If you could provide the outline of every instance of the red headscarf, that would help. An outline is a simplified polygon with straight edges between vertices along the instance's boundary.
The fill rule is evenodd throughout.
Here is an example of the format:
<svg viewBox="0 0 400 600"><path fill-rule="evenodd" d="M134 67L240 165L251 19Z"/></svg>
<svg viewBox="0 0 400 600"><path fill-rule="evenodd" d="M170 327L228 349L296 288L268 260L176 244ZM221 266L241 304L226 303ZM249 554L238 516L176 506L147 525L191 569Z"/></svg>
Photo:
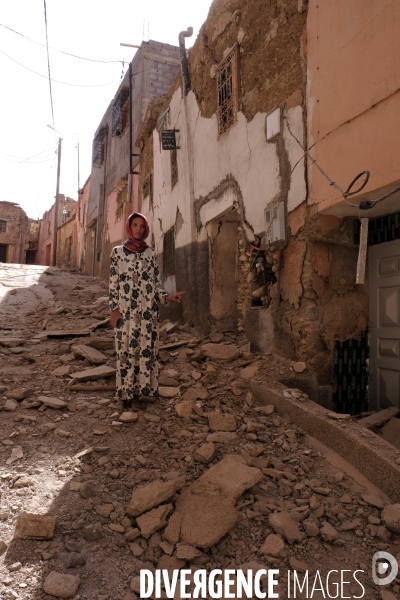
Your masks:
<svg viewBox="0 0 400 600"><path fill-rule="evenodd" d="M128 239L124 241L124 246L131 251L136 252L141 252L149 247L144 240L148 237L149 233L149 225L147 219L143 214L135 212L128 217L125 228L128 236ZM132 219L137 218L135 217L139 217L143 219L145 226L145 232L140 240L133 238L130 226Z"/></svg>

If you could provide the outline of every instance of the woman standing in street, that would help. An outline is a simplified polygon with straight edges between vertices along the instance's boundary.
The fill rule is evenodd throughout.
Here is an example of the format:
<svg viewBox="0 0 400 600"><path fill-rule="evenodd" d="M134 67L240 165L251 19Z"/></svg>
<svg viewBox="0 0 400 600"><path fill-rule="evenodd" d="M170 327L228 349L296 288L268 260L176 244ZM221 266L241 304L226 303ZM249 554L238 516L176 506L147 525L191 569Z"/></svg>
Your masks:
<svg viewBox="0 0 400 600"><path fill-rule="evenodd" d="M111 254L110 277L110 323L115 329L115 336L117 359L117 372L116 379L117 397L123 402L124 408L129 408L134 401L158 396L158 303L165 304L172 302L180 303L184 292L180 292L170 295L163 289L159 280L159 270L156 263L155 251L146 244L145 240L149 234L149 226L146 217L139 213L134 213L127 219L126 228L128 238L122 246L114 247Z"/></svg>

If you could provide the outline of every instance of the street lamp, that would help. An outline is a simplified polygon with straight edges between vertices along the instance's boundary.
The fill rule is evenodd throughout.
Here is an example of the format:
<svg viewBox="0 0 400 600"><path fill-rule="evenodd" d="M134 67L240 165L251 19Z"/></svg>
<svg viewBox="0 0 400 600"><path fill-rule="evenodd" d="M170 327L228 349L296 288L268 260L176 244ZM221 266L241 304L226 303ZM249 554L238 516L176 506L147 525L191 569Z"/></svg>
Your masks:
<svg viewBox="0 0 400 600"><path fill-rule="evenodd" d="M58 222L59 200L60 171L61 163L61 157L62 141L61 134L55 128L50 125L46 125L60 135L58 142L58 157L57 172L56 195L55 200L54 223L53 243L52 250L52 266L56 266L57 250L57 236Z"/></svg>

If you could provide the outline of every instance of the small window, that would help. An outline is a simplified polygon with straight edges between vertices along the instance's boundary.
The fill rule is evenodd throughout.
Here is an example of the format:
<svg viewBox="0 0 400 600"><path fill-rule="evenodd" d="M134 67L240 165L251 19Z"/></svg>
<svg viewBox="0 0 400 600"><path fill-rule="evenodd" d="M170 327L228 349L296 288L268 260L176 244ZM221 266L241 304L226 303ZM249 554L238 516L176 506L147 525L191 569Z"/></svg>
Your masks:
<svg viewBox="0 0 400 600"><path fill-rule="evenodd" d="M151 201L153 200L153 196L152 173L150 173L145 179L142 185L142 194L143 200L147 197L149 196Z"/></svg>
<svg viewBox="0 0 400 600"><path fill-rule="evenodd" d="M129 88L123 87L120 91L116 99L113 107L112 120L112 135L116 137L120 137L127 127L129 122Z"/></svg>
<svg viewBox="0 0 400 600"><path fill-rule="evenodd" d="M0 233L5 233L7 230L7 222L4 220L0 220Z"/></svg>
<svg viewBox="0 0 400 600"><path fill-rule="evenodd" d="M102 127L97 134L93 142L93 166L100 167L104 163L105 155L106 141L107 131L107 127Z"/></svg>
<svg viewBox="0 0 400 600"><path fill-rule="evenodd" d="M170 229L164 236L163 241L163 276L166 277L175 274L175 246L174 229Z"/></svg>
<svg viewBox="0 0 400 600"><path fill-rule="evenodd" d="M170 151L171 174L171 189L175 186L178 181L178 169L177 154L177 150L175 149Z"/></svg>
<svg viewBox="0 0 400 600"><path fill-rule="evenodd" d="M217 107L218 129L218 135L219 137L228 131L237 120L238 104L238 93L239 87L238 83L239 75L238 61L239 53L239 48L236 44L229 53L218 66L216 75L218 108Z"/></svg>

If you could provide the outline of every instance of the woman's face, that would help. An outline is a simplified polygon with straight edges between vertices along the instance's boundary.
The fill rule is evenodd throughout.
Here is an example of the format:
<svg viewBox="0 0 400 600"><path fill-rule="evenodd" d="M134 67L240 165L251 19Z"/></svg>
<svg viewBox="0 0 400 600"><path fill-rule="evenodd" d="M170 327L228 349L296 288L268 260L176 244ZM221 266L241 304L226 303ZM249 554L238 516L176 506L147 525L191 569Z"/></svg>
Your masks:
<svg viewBox="0 0 400 600"><path fill-rule="evenodd" d="M134 239L140 240L142 239L146 229L144 220L140 217L136 217L131 220L130 225L131 232Z"/></svg>

